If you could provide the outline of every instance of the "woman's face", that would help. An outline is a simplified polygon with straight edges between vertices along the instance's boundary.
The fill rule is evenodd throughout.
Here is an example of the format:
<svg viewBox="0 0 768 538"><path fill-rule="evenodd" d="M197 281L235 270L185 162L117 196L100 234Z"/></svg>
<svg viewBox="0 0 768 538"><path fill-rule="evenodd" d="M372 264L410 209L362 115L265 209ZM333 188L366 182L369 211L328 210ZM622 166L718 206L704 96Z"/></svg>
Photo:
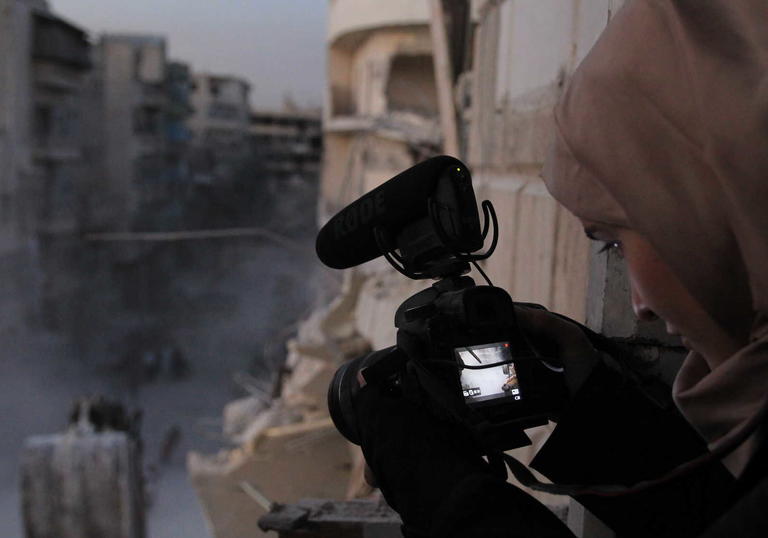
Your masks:
<svg viewBox="0 0 768 538"><path fill-rule="evenodd" d="M715 361L719 362L736 352L740 348L717 325L698 302L690 294L670 268L660 257L652 245L642 235L630 229L581 219L588 238L606 243L604 250L615 250L623 256L627 265L631 290L632 304L635 314L639 320L652 320L660 317L666 324L667 332L682 336L684 345Z"/></svg>

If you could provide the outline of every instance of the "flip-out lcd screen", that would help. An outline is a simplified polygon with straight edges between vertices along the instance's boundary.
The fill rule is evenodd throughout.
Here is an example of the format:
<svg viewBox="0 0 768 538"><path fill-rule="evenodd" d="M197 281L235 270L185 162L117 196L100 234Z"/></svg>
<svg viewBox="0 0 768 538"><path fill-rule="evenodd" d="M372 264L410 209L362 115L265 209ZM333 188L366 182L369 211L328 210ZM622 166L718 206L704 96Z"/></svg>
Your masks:
<svg viewBox="0 0 768 538"><path fill-rule="evenodd" d="M521 400L522 396L520 390L517 374L513 363L508 363L488 368L478 369L462 368L461 373L461 381L463 394L467 403L476 403L501 398L509 398L513 400ZM512 360L510 345L507 341L489 344L463 347L455 349L456 356L462 364L473 367L487 365Z"/></svg>

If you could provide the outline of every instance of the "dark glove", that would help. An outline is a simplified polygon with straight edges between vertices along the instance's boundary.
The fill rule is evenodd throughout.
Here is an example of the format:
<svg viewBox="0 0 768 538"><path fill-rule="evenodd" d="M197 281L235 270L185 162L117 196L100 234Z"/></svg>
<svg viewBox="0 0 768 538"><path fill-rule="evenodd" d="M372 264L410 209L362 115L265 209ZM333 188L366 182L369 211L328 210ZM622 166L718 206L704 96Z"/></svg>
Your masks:
<svg viewBox="0 0 768 538"><path fill-rule="evenodd" d="M428 396L418 380L425 377L422 370L418 376L412 360L409 373L404 376L399 387L387 388L380 385L368 385L358 394L356 407L363 454L386 500L403 518L405 535L409 537L438 536L442 538L476 536L509 538L535 535L541 538L572 536L565 526L545 507L527 494L506 482L506 470L488 465L466 427L456 421ZM398 347L411 356L423 352L416 341L401 331L398 335Z"/></svg>
<svg viewBox="0 0 768 538"><path fill-rule="evenodd" d="M437 537L443 538L466 537L501 538L573 538L573 534L551 511L523 491L506 482L479 454L466 434L450 423L439 419L409 397L368 385L359 394L357 408L364 455L387 502L402 516L404 536L408 538Z"/></svg>
<svg viewBox="0 0 768 538"><path fill-rule="evenodd" d="M358 393L356 409L363 453L387 502L400 514L405 526L413 536L430 536L434 515L448 494L469 475L480 475L503 482L500 478L494 478L492 471L470 439L467 432L452 423L436 417L423 400L416 376L412 372L404 377L398 389L388 389L380 385L369 384Z"/></svg>
<svg viewBox="0 0 768 538"><path fill-rule="evenodd" d="M563 368L566 385L571 396L575 395L603 358L600 352L595 348L591 339L589 329L575 321L563 316L549 311L539 305L528 303L515 303L516 318L520 329L537 352L549 363Z"/></svg>

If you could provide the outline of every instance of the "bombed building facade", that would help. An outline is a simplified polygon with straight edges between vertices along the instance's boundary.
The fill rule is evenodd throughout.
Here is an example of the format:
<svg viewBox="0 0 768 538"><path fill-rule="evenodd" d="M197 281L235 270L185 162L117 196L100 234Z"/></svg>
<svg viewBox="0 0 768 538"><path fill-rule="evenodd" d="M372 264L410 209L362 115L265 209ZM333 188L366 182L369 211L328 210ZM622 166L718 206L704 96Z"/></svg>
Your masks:
<svg viewBox="0 0 768 538"><path fill-rule="evenodd" d="M282 179L301 177L319 177L322 155L321 116L311 111L255 111L251 113L248 134L249 153L259 167L266 175Z"/></svg>
<svg viewBox="0 0 768 538"><path fill-rule="evenodd" d="M191 102L194 112L189 121L189 125L193 135L193 176L196 182L207 183L215 182L232 173L232 164L242 160L248 151L247 142L250 108L249 101L250 83L237 77L208 74L194 74Z"/></svg>
<svg viewBox="0 0 768 538"><path fill-rule="evenodd" d="M3 4L1 47L11 53L2 55L0 67L0 159L3 164L0 171L0 258L6 330L21 331L26 319L34 319L39 324L55 329L65 322L68 312L58 306L78 294L78 281L58 275L58 264L78 264L78 253L72 242L84 224L85 191L91 186L87 178L88 157L92 148L85 117L90 97L91 47L83 30L57 17L48 11L44 2L24 2L16 0Z"/></svg>
<svg viewBox="0 0 768 538"><path fill-rule="evenodd" d="M325 163L322 174L321 214L327 218L379 182L381 177L389 177L412 164L422 156L433 154L441 146L427 2L389 2L386 6L376 2L352 2L344 0L335 0L329 3L328 36L328 88L324 114Z"/></svg>

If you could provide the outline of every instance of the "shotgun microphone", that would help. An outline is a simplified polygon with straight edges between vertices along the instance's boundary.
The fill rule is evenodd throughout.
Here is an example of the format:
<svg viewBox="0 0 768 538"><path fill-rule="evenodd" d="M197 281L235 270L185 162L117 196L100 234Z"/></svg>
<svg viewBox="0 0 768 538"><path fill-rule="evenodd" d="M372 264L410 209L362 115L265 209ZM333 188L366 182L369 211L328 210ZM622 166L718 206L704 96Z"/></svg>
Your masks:
<svg viewBox="0 0 768 538"><path fill-rule="evenodd" d="M412 278L436 277L437 265L449 258L475 251L482 247L487 228L481 232L477 207L469 170L460 160L449 156L437 156L422 162L400 173L350 204L329 220L319 233L316 242L316 253L324 264L335 269L343 269L359 265L383 255L391 262L390 256L406 269L406 274Z"/></svg>

